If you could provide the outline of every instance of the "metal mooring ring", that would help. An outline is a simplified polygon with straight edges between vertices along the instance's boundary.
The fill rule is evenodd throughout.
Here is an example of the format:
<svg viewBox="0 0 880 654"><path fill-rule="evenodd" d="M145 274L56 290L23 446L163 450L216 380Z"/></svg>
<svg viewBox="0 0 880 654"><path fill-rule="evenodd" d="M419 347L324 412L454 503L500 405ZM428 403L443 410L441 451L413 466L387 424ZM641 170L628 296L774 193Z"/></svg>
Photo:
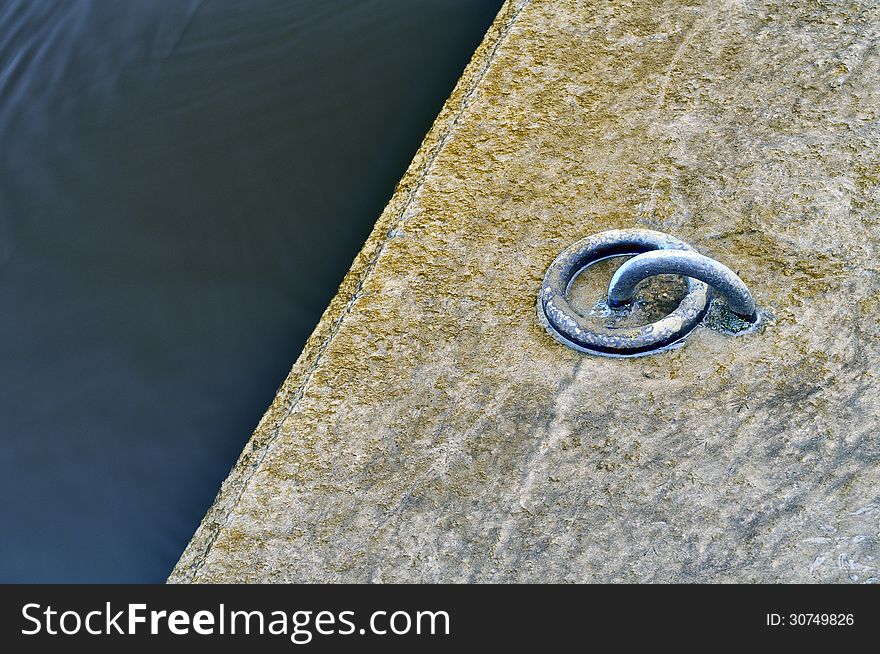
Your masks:
<svg viewBox="0 0 880 654"><path fill-rule="evenodd" d="M664 251L695 252L691 246L679 239L657 231L638 229L604 231L586 238L567 248L555 259L546 272L538 298L538 317L552 337L570 347L588 353L609 356L642 356L666 349L685 338L701 321L709 307L709 288L706 283L692 276L687 276L687 293L674 311L656 322L638 327L605 328L589 325L567 302L567 293L572 281L582 270L599 261L613 256L636 255L657 250ZM630 290L626 282L638 277L635 283L655 272L639 277L646 269L637 264L630 274L623 277L617 296L620 302Z"/></svg>
<svg viewBox="0 0 880 654"><path fill-rule="evenodd" d="M610 281L608 293L608 304L612 307L618 307L627 303L632 297L638 283L648 277L661 274L676 274L698 279L708 284L716 291L724 297L730 310L747 321L754 322L757 318L757 306L747 286L731 269L715 260L693 251L658 250L643 253L628 260L617 270Z"/></svg>

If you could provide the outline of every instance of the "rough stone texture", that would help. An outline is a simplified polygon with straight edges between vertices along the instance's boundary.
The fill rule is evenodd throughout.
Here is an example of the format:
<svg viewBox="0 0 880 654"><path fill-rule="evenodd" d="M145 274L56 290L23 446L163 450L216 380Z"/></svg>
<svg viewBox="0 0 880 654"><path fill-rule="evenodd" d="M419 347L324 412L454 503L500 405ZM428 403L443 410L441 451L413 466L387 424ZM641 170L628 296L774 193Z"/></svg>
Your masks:
<svg viewBox="0 0 880 654"><path fill-rule="evenodd" d="M536 0L505 5L359 257L169 580L176 582L267 581L783 581L868 582L880 580L880 268L880 9L873 1L701 2ZM568 350L550 338L536 323L535 297L546 267L566 245L597 230L637 226L670 232L735 269L777 321L761 332L734 338L700 327L681 349L642 359L599 359Z"/></svg>

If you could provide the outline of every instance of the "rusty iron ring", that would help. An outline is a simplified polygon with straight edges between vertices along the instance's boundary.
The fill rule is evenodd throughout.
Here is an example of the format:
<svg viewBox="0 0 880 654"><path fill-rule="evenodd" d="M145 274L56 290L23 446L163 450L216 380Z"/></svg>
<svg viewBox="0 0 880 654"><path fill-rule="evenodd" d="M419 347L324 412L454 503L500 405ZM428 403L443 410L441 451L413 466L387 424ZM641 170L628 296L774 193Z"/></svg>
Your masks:
<svg viewBox="0 0 880 654"><path fill-rule="evenodd" d="M618 328L603 328L590 325L568 304L567 295L570 284L579 273L598 261L615 256L636 255L656 250L673 250L694 252L693 248L682 240L657 231L640 229L626 229L605 231L588 237L570 246L555 259L546 272L538 298L538 319L551 336L569 347L591 354L622 357L642 356L667 349L679 342L698 326L708 309L710 296L707 283L687 276L687 293L674 311L658 321L638 327Z"/></svg>

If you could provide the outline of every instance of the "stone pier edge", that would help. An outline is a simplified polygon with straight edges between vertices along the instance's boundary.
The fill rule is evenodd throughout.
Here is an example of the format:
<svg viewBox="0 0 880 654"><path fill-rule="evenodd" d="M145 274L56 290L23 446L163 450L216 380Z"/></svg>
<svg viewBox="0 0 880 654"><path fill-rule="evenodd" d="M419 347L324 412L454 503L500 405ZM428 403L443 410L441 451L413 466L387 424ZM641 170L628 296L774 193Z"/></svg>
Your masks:
<svg viewBox="0 0 880 654"><path fill-rule="evenodd" d="M261 419L168 579L168 583L189 583L193 581L222 527L233 513L251 478L280 432L280 428L296 407L312 374L326 349L350 311L390 236L401 222L460 118L474 96L501 46L522 11L532 0L506 0L426 136L362 248L359 252L288 375L279 388L273 401Z"/></svg>

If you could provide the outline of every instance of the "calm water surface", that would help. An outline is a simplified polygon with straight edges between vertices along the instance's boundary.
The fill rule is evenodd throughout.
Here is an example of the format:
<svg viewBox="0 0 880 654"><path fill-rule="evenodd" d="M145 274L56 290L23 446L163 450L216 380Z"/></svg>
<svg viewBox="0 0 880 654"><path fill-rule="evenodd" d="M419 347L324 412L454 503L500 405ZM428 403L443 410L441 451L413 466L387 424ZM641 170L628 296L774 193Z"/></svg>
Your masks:
<svg viewBox="0 0 880 654"><path fill-rule="evenodd" d="M502 0L53 0L0 0L0 498L0 581L162 581L169 572L320 315L495 13Z"/></svg>

